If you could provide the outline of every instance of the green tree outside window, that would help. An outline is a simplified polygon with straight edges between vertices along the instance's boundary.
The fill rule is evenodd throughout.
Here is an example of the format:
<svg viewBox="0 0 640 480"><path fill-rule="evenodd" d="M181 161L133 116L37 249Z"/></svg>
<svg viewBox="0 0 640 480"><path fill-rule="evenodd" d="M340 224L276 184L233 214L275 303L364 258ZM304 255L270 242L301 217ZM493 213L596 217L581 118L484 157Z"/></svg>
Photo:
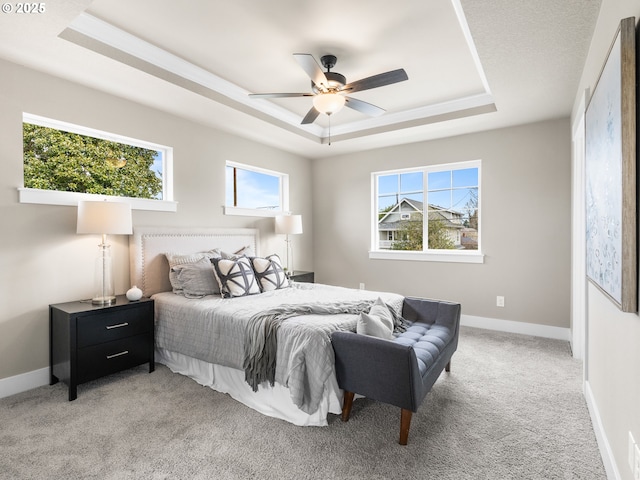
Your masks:
<svg viewBox="0 0 640 480"><path fill-rule="evenodd" d="M154 161L159 152L143 148L27 123L23 123L24 171L24 187L29 188L150 199L162 199L163 187L162 172L153 170Z"/></svg>

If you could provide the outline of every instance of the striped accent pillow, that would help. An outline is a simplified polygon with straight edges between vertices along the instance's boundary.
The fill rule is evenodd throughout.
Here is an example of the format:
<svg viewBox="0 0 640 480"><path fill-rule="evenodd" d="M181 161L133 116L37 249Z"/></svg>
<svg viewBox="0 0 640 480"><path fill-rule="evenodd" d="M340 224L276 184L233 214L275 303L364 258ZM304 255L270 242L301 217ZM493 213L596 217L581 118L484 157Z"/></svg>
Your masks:
<svg viewBox="0 0 640 480"><path fill-rule="evenodd" d="M248 257L240 257L236 259L213 258L212 261L216 278L220 287L221 295L225 298L237 297L261 293L259 288L251 262Z"/></svg>
<svg viewBox="0 0 640 480"><path fill-rule="evenodd" d="M290 287L290 283L282 266L281 260L278 255L274 254L265 258L259 257L254 257L251 259L254 270L260 287L263 292Z"/></svg>

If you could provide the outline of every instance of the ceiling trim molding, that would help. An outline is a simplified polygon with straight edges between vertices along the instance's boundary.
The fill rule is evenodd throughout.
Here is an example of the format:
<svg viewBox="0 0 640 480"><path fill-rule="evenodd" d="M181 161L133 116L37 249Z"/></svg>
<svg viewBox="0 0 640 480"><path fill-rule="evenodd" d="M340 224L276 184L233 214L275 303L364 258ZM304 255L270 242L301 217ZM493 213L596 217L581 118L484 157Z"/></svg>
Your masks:
<svg viewBox="0 0 640 480"><path fill-rule="evenodd" d="M452 0L455 10L485 92L449 101L398 112L387 113L381 117L371 118L325 128L315 124L300 125L300 116L265 99L250 99L248 91L206 70L87 13L82 13L59 36L64 39L167 81L218 102L290 131L317 143L325 143L329 136L332 142L350 139L458 118L496 111L496 107L485 76L459 1Z"/></svg>
<svg viewBox="0 0 640 480"><path fill-rule="evenodd" d="M419 120L427 120L432 117L439 117L445 114L450 114L454 112L462 112L474 108L488 106L493 106L495 112L495 106L493 98L490 94L483 93L432 105L428 105L400 112L388 113L382 116L332 127L332 135L336 136L341 135L357 133L366 129L377 128ZM425 121L424 123L433 123Z"/></svg>
<svg viewBox="0 0 640 480"><path fill-rule="evenodd" d="M459 0L452 0L452 5L455 11L461 29L474 62L477 72L480 77L485 93L491 96L491 91L474 42L461 4Z"/></svg>
<svg viewBox="0 0 640 480"><path fill-rule="evenodd" d="M243 105L258 110L284 122L294 125L299 122L298 116L289 111L270 102L262 101L256 102L248 98L249 92L226 80L173 54L166 51L87 13L82 13L69 26L66 30L71 30L114 49L141 60L165 71L200 85ZM305 129L317 135L322 129L316 125L310 125ZM63 31L61 37L75 42L75 36L65 35Z"/></svg>

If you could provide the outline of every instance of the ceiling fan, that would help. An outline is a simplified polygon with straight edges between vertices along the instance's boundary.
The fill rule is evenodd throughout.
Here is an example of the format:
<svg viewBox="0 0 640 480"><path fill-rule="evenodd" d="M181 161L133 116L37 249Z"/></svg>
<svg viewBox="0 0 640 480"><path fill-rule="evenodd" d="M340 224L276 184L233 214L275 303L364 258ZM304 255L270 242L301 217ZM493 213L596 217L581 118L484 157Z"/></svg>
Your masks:
<svg viewBox="0 0 640 480"><path fill-rule="evenodd" d="M330 115L337 112L345 105L350 108L373 117L384 114L385 110L372 104L347 96L347 94L384 86L403 81L409 79L404 69L399 69L375 75L349 83L347 83L344 75L331 71L337 61L337 57L333 55L325 55L320 58L321 62L327 71L323 72L319 64L311 54L294 54L294 58L311 79L312 92L306 93L277 93L249 94L253 98L313 97L313 106L302 120L301 124L313 123L320 113Z"/></svg>

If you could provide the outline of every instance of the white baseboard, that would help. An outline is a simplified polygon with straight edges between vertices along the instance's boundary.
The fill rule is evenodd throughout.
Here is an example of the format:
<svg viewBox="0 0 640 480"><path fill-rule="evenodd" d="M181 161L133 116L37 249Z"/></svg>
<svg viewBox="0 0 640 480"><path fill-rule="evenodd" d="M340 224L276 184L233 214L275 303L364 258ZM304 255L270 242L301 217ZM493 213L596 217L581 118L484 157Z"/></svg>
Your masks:
<svg viewBox="0 0 640 480"><path fill-rule="evenodd" d="M571 337L571 332L569 328L565 328L505 320L467 315L461 314L461 325L466 326L499 331L556 339L569 341Z"/></svg>
<svg viewBox="0 0 640 480"><path fill-rule="evenodd" d="M6 378L0 380L0 398L7 397L18 393L49 384L50 378L50 371L49 366L41 369L36 370L22 374Z"/></svg>
<svg viewBox="0 0 640 480"><path fill-rule="evenodd" d="M584 381L584 393L592 422L598 445L608 480L622 480L616 465L613 453L604 430L598 408L594 398L588 381Z"/></svg>

